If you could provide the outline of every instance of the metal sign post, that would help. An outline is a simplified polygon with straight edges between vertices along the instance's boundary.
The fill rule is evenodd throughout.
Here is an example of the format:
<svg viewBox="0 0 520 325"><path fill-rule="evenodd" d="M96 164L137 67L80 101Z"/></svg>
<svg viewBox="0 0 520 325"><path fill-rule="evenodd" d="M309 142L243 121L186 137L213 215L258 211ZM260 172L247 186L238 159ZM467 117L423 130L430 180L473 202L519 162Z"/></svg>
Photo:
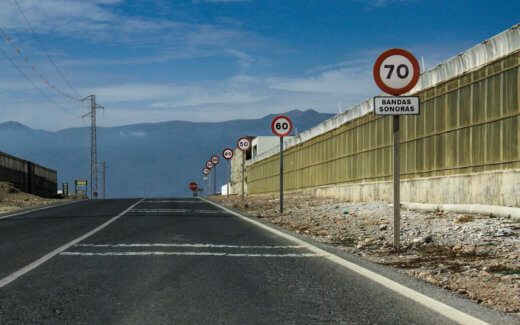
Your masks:
<svg viewBox="0 0 520 325"><path fill-rule="evenodd" d="M399 251L400 243L400 135L400 115L418 115L420 111L419 102L419 98L412 96L399 96L411 90L417 84L420 74L420 70L419 65L415 57L407 51L402 49L392 49L385 52L379 56L374 65L373 70L374 79L379 88L385 92L395 96L382 96L374 98L374 115L392 115L393 131L393 179L394 201L393 213L394 215L394 248Z"/></svg>
<svg viewBox="0 0 520 325"><path fill-rule="evenodd" d="M244 201L245 185L245 169L246 151L248 151L251 147L251 142L247 137L243 137L238 139L237 144L238 149L242 151L243 152L242 157L242 201Z"/></svg>
<svg viewBox="0 0 520 325"><path fill-rule="evenodd" d="M210 160L214 166L214 176L213 191L215 195L217 193L216 188L216 181L217 177L216 172L216 168L219 162L220 162L220 158L218 156L214 155L210 158Z"/></svg>
<svg viewBox="0 0 520 325"><path fill-rule="evenodd" d="M207 161L206 163L206 167L210 172L211 170L214 166L212 162L211 161ZM208 175L209 179L208 186L208 191L210 195L211 193L211 174L209 171Z"/></svg>
<svg viewBox="0 0 520 325"><path fill-rule="evenodd" d="M280 186L280 214L283 214L283 154L283 137L289 135L293 129L293 125L291 120L285 116L281 115L274 118L271 123L271 129L274 134L280 137L280 182L279 180Z"/></svg>
<svg viewBox="0 0 520 325"><path fill-rule="evenodd" d="M208 180L207 175L209 175L210 171L207 167L205 168L203 168L203 173L204 177L203 178L204 183L204 187L207 197L209 194L209 186L206 181Z"/></svg>
<svg viewBox="0 0 520 325"><path fill-rule="evenodd" d="M233 150L229 148L227 148L223 150L222 155L227 161L226 171L227 179L227 184L226 182L227 190L227 198L229 198L230 192L230 181L229 168L230 160L233 156Z"/></svg>

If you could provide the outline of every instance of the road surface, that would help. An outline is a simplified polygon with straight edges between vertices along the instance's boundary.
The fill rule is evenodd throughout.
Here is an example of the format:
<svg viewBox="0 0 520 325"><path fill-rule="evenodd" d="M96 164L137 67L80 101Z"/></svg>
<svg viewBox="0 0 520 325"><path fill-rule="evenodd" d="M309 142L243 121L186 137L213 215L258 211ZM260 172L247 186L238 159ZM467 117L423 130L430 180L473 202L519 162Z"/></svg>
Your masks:
<svg viewBox="0 0 520 325"><path fill-rule="evenodd" d="M307 324L316 323L377 324L451 324L460 316L469 315L494 323L514 322L513 320L389 270L360 261L337 250L299 239L293 241L290 233L263 226L200 199L181 198L177 199L131 199L83 201L8 217L0 217L0 324L38 323L153 324L161 323L190 324L271 324L284 323ZM427 307L431 302L421 303L421 295L431 296L441 309ZM354 271L340 263L359 263L362 271ZM362 274L369 269L380 274L383 282L374 281L374 275ZM400 285L415 290L408 296L399 293ZM397 289L389 288L384 279L397 285Z"/></svg>

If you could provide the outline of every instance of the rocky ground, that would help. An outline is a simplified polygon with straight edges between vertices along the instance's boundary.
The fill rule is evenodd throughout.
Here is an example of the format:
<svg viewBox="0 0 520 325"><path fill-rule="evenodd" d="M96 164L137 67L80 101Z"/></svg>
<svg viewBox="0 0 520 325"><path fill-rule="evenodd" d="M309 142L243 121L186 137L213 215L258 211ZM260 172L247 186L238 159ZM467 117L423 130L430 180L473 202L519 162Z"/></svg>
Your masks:
<svg viewBox="0 0 520 325"><path fill-rule="evenodd" d="M399 268L406 273L465 296L474 301L520 317L520 219L502 218L486 215L445 213L441 211L429 212L401 210L401 250L397 253L392 245L393 241L393 206L385 201L369 202L350 202L333 198L301 197L287 196L284 201L284 216L278 213L279 205L278 196L265 196L247 197L243 203L240 196L223 197L218 196L211 198L228 206L248 213L277 225L311 237L317 241L327 243L361 256L377 263Z"/></svg>
<svg viewBox="0 0 520 325"><path fill-rule="evenodd" d="M38 196L25 193L21 191L14 187L11 183L5 182L0 182L0 214L16 210L25 208L36 207L63 202L66 200L62 199L49 199L43 198Z"/></svg>

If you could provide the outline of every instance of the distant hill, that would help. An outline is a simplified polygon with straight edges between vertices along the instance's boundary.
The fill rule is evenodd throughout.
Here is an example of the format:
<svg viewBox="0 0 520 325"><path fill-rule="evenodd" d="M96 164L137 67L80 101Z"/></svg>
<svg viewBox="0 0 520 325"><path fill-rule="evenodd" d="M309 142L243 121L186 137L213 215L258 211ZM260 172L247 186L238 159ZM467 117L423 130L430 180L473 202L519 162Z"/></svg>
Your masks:
<svg viewBox="0 0 520 325"><path fill-rule="evenodd" d="M235 148L237 138L246 135L259 136L272 135L269 124L275 115L268 115L260 119L242 120L208 123L177 121L139 124L115 127L98 128L98 162L107 161L107 197L150 197L189 196L188 184L192 181L202 183L202 168L211 155L218 154L226 147ZM89 149L90 129L80 128L71 128L54 132L33 129L16 122L0 123L0 151L26 159L57 170L59 186L67 181L72 192L74 179L89 179L90 171ZM332 117L333 114L319 113L313 110L302 111L294 110L283 114L290 117L300 133ZM221 166L217 173L217 184L223 185L226 181L224 170ZM102 182L100 172L98 184L100 194Z"/></svg>

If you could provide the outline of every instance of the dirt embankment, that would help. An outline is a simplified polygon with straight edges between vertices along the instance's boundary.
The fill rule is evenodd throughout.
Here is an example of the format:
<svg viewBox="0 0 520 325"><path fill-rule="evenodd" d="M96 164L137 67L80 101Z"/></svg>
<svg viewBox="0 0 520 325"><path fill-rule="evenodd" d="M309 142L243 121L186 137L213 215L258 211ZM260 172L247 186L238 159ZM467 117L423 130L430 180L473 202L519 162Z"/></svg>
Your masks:
<svg viewBox="0 0 520 325"><path fill-rule="evenodd" d="M279 202L277 196L247 197L243 203L240 197L227 198L223 196L211 198L228 206L242 211L280 226L311 237L317 241L324 242L364 257L374 262L398 268L410 275L465 296L474 301L520 317L520 219L500 218L489 215L461 214L402 210L401 229L402 249L397 253L393 247L393 210L390 204L382 201L370 202L349 202L333 198L300 197L288 196L284 201L284 216L278 214Z"/></svg>
<svg viewBox="0 0 520 325"><path fill-rule="evenodd" d="M65 202L72 198L62 199L57 198L55 199L48 199L44 198L34 195L25 193L14 187L11 183L7 182L0 182L0 214L13 211L20 209L27 208L36 207Z"/></svg>

